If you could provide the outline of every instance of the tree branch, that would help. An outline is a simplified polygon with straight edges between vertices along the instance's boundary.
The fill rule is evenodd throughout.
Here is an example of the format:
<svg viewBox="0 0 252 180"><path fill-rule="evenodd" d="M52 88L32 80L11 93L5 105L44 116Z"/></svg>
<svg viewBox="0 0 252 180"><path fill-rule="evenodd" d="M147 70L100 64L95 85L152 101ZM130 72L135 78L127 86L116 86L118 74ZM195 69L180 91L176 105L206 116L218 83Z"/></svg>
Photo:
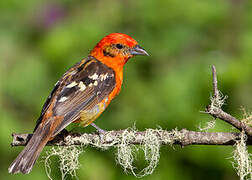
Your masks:
<svg viewBox="0 0 252 180"><path fill-rule="evenodd" d="M213 86L214 98L218 98L219 97L219 93L217 84L217 80L216 69L214 65L212 67L213 83Z"/></svg>
<svg viewBox="0 0 252 180"><path fill-rule="evenodd" d="M176 144L184 146L191 145L235 145L236 141L240 139L240 133L236 133L232 132L233 133L223 132L203 132L189 131L184 129L179 131L175 130L170 131L162 130L152 130L154 134L158 137L160 144L165 145L172 144ZM50 146L53 145L65 146L70 145L91 145L98 144L106 146L113 146L121 143L122 139L124 133L131 133L133 138L128 141L128 144L141 144L144 142L145 134L151 129L144 131L131 131L126 129L127 130L112 131L105 132L102 142L99 135L94 133L82 133L84 134L76 133L68 133L63 135L61 134L51 141L46 144ZM13 140L11 144L13 146L24 146L28 141L31 138L32 134L13 134ZM252 145L252 139L248 137L247 145Z"/></svg>
<svg viewBox="0 0 252 180"><path fill-rule="evenodd" d="M230 124L234 127L241 131L244 130L244 131L247 135L252 136L252 127L251 127L227 113L222 110L221 107L223 105L225 98L226 97L222 97L218 89L217 84L217 75L215 66L213 64L212 68L213 82L213 91L214 95L212 99L211 100L211 104L207 106L206 111L207 113L211 115L215 118L218 118Z"/></svg>

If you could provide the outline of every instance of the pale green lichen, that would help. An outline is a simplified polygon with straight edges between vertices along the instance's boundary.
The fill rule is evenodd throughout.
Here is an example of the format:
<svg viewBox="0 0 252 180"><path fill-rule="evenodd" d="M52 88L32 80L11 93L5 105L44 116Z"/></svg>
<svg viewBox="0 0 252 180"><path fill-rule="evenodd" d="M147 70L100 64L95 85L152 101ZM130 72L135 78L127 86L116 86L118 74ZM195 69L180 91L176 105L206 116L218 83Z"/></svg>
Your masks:
<svg viewBox="0 0 252 180"><path fill-rule="evenodd" d="M71 146L60 146L52 147L50 151L47 152L47 155L44 162L46 173L49 179L52 180L51 173L50 163L51 164L50 158L53 156L58 156L59 160L59 167L61 174L61 176L62 180L64 180L67 174L69 174L73 177L75 177L77 178L76 174L76 170L80 168L80 164L78 159L80 154L83 152L83 148L79 146L69 145Z"/></svg>
<svg viewBox="0 0 252 180"><path fill-rule="evenodd" d="M241 121L248 125L252 127L252 112L247 111L243 106L241 109L243 113L243 117L244 117Z"/></svg>
<svg viewBox="0 0 252 180"><path fill-rule="evenodd" d="M171 145L177 140L181 140L184 136L183 132L180 132L176 129L169 132L164 131L161 129L147 129L144 134L143 137L138 137L139 135L136 136L135 130L129 130L131 131L125 130L122 134L121 140L120 142L117 146L117 152L116 157L118 164L120 164L123 168L126 173L131 172L134 176L139 178L152 174L158 164L160 156L160 147L162 143L167 144L171 144ZM134 160L135 155L139 151L143 151L145 159L148 165L141 170L137 170L140 172L136 174L137 167L133 166ZM137 140L137 138L141 138L141 145L139 146L133 145L129 143L133 140Z"/></svg>
<svg viewBox="0 0 252 180"><path fill-rule="evenodd" d="M130 140L131 142L135 137L135 135L134 130L128 131L130 130L124 130L121 136L121 142L116 146L117 148L116 159L119 165L120 164L123 168L125 173L128 173L129 169L135 176L137 176L134 171L135 167L133 165L134 160L133 149L135 149L135 145L130 144Z"/></svg>
<svg viewBox="0 0 252 180"><path fill-rule="evenodd" d="M143 169L138 175L138 177L142 177L147 175L152 174L158 164L160 156L160 154L159 152L161 143L159 137L157 136L158 130L147 129L143 140L141 148L143 149L145 157L146 162L147 160L148 166Z"/></svg>
<svg viewBox="0 0 252 180"><path fill-rule="evenodd" d="M245 133L243 131L241 134L241 138L239 141L238 140L234 146L235 148L233 152L233 160L234 158L233 166L236 170L238 175L240 178L240 180L252 180L252 165L251 154L248 152L246 144L247 137Z"/></svg>
<svg viewBox="0 0 252 180"><path fill-rule="evenodd" d="M174 143L174 141L180 139L182 134L175 130L168 133L164 133L164 131L160 129L152 130L154 129L147 129L144 134L137 134L135 128L128 128L121 133L116 135L112 132L106 133L103 138L108 142L111 140L111 143L103 143L103 140L97 136L97 139L92 139L92 143L87 136L75 137L71 139L66 138L70 145L66 146L61 146L53 147L47 154L45 161L45 166L47 175L51 180L50 158L53 156L59 156L59 168L61 172L62 176L62 180L69 174L74 177L76 175L76 171L80 166L78 159L79 155L83 152L83 147L88 144L92 145L103 150L115 146L117 150L116 153L116 159L117 163L121 165L126 173L131 173L137 177L142 177L153 173L154 170L158 164L160 155L159 152L161 143L162 143L160 139L163 139L163 143L170 144ZM138 170L133 164L135 159L135 155L140 151L143 151L146 161L148 165L144 168L142 170ZM77 142L81 142L82 146L75 146L70 144L77 141ZM136 145L132 144L132 141L139 141L141 145ZM140 173L136 173L136 169L138 172Z"/></svg>
<svg viewBox="0 0 252 180"><path fill-rule="evenodd" d="M203 126L201 126L201 123L198 127L198 128L200 131L204 131L205 132L209 130L214 128L216 124L216 120L214 118L213 120L206 122L207 123Z"/></svg>
<svg viewBox="0 0 252 180"><path fill-rule="evenodd" d="M221 109L221 107L225 104L225 100L229 97L223 95L219 90L216 97L215 96L211 96L210 99L211 103L209 108L208 109L208 113L215 113L213 112L217 109ZM215 127L216 121L214 118L213 120L206 122L207 123L203 126L199 125L198 128L201 131L205 131L205 132Z"/></svg>
<svg viewBox="0 0 252 180"><path fill-rule="evenodd" d="M135 140L133 139L137 138L135 132L133 131L129 131L127 130L122 133L122 138L120 144L117 145L117 161L123 168L126 173L131 172L134 176L138 177L142 177L153 173L154 170L158 164L160 155L159 151L161 142L160 143L160 139L158 136L159 130L157 130L147 129L145 134L143 135L145 136L140 138L142 139L141 144L138 148L134 145L130 144L130 141ZM144 153L145 159L148 164L145 168L144 168L138 173L134 172L137 168L133 166L134 158L134 154L141 149Z"/></svg>
<svg viewBox="0 0 252 180"><path fill-rule="evenodd" d="M219 108L219 109L225 104L225 100L229 97L225 95L223 95L219 90L218 93L217 97L213 96L210 97L211 102L210 106L210 110L213 110L215 108Z"/></svg>

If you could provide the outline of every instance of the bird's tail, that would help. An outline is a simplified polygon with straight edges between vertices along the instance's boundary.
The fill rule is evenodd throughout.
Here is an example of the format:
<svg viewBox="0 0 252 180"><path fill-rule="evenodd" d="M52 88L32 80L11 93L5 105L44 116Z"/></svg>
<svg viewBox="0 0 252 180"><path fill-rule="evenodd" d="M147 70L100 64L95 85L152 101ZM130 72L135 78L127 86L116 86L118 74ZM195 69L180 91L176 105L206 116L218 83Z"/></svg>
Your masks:
<svg viewBox="0 0 252 180"><path fill-rule="evenodd" d="M26 174L30 172L41 152L49 140L51 136L50 127L51 127L51 123L47 123L47 124L42 126L42 124L39 125L35 131L33 135L26 146L23 150L18 156L12 163L9 167L8 169L9 173L14 173L12 174L21 173Z"/></svg>

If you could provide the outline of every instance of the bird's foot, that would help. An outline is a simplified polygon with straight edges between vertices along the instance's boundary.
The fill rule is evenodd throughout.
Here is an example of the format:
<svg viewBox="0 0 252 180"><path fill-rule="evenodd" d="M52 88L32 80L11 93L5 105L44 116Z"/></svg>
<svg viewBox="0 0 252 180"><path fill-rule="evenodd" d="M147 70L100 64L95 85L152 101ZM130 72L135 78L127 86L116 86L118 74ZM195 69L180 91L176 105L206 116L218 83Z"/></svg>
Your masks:
<svg viewBox="0 0 252 180"><path fill-rule="evenodd" d="M97 129L95 130L97 130L99 134L104 134L108 131L102 129L93 123L90 124L95 128Z"/></svg>
<svg viewBox="0 0 252 180"><path fill-rule="evenodd" d="M93 123L90 124L95 128L96 128L97 131L101 141L105 140L104 139L104 135L105 135L107 131L102 129Z"/></svg>

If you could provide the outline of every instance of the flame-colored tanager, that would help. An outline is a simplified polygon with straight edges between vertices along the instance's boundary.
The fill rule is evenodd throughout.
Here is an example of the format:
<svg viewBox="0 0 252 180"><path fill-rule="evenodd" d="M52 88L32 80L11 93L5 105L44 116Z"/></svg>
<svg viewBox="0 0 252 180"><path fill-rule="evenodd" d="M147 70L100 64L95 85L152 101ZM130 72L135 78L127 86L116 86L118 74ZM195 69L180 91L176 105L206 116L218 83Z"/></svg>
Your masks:
<svg viewBox="0 0 252 180"><path fill-rule="evenodd" d="M111 101L120 91L123 79L123 66L128 60L130 58L136 55L149 55L144 49L140 47L136 41L128 35L120 33L113 33L106 36L96 45L87 58L83 59L68 70L56 84L46 101L43 107L32 136L24 149L12 163L9 168L9 173L29 173L47 142L54 137L72 122L78 122L83 126L93 125L98 131L102 130L92 122L104 111Z"/></svg>

